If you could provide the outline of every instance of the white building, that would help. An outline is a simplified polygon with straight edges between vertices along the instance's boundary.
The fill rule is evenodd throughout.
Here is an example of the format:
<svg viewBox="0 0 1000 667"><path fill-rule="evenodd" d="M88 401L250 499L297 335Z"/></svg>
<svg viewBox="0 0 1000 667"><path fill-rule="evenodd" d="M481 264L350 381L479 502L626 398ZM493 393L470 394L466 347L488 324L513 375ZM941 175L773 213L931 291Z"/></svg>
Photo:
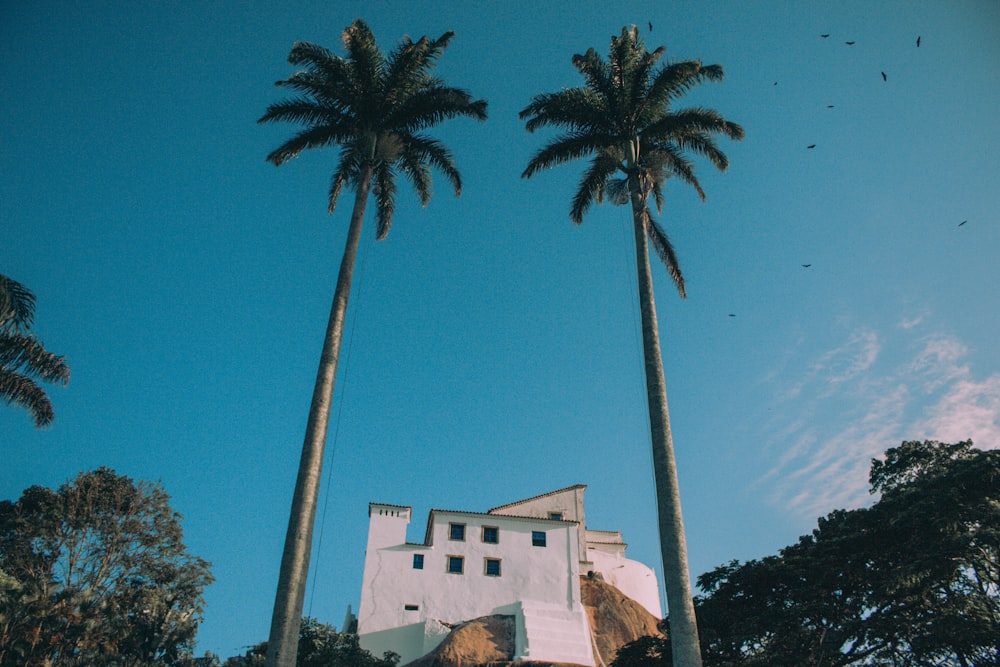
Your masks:
<svg viewBox="0 0 1000 667"><path fill-rule="evenodd" d="M406 528L411 518L411 507L376 503L369 505L370 523L357 628L362 647L379 656L388 649L400 654L403 665L429 652L441 642L455 623L495 614L515 616L515 659L594 665L591 631L581 600L580 575L595 572L660 619L661 613L656 575L648 566L626 558L621 533L586 530L583 496L586 486L577 485L495 508L485 513L431 509L423 544L406 543Z"/></svg>

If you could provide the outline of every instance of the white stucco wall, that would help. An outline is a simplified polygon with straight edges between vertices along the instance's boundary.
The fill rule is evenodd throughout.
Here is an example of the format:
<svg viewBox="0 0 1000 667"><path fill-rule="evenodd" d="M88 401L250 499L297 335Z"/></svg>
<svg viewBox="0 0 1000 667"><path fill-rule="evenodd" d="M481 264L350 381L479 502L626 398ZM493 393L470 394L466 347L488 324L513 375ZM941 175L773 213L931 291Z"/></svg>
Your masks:
<svg viewBox="0 0 1000 667"><path fill-rule="evenodd" d="M658 619L663 618L657 578L654 570L640 562L625 558L625 544L607 544L588 542L588 558L592 563L594 571L601 574L605 582L614 586L627 596L640 604Z"/></svg>
<svg viewBox="0 0 1000 667"><path fill-rule="evenodd" d="M405 544L405 531L410 509L372 503L361 600L358 615L358 630L362 646L377 655L392 649L401 655L401 665L426 653L441 638L425 637L425 620L455 623L494 613L512 613L515 604L523 600L537 600L578 611L583 608L579 599L579 562L577 523L545 519L434 510L429 519L427 545ZM484 574L485 558L501 559L501 575L497 577ZM465 541L449 540L449 523L466 524ZM464 573L454 574L447 571L448 556L464 557ZM482 542L482 526L498 528L498 544ZM546 547L532 546L532 531L545 531ZM413 569L413 554L424 555L424 569Z"/></svg>

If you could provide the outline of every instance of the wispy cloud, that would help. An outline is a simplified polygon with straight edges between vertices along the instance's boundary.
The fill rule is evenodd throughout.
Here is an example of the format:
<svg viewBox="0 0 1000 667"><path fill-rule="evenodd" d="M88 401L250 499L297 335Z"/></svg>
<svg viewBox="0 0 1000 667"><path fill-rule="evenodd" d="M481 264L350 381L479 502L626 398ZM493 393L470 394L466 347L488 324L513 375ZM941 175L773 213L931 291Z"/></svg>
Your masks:
<svg viewBox="0 0 1000 667"><path fill-rule="evenodd" d="M967 363L968 349L962 342L948 335L919 336L915 320L908 320L886 335L865 327L845 332L841 344L798 366L806 370L800 378L770 377L768 383L781 383L774 412L780 415L770 426L766 454L770 459L769 467L758 481L758 486L769 488L772 502L799 514L814 518L837 508L861 506L869 502L867 475L871 460L904 440L936 439L950 443L972 438L979 447L1000 447L1000 374L978 379Z"/></svg>

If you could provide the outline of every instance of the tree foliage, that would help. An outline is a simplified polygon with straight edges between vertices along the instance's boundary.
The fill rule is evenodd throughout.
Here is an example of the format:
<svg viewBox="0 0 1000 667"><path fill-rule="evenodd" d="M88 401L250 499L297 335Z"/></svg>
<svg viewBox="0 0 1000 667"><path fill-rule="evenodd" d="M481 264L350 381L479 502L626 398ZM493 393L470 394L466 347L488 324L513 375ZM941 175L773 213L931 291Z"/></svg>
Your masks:
<svg viewBox="0 0 1000 667"><path fill-rule="evenodd" d="M188 553L182 541L181 517L169 507L169 497L159 484L134 481L107 468L81 474L55 491L37 485L26 490L17 502L0 501L0 665L90 665L125 666L184 664L189 658L203 607L202 589L213 581L207 562Z"/></svg>
<svg viewBox="0 0 1000 667"><path fill-rule="evenodd" d="M706 664L719 667L768 665L843 666L851 665L938 666L1000 665L1000 451L974 449L970 441L954 444L905 442L871 463L871 492L881 496L870 508L835 511L820 519L816 529L776 555L742 563L733 561L699 577L698 583L705 593L695 601ZM668 641L649 638L645 646L634 645L620 654L616 667L667 664L654 658Z"/></svg>
<svg viewBox="0 0 1000 667"><path fill-rule="evenodd" d="M30 332L34 320L35 296L28 288L4 275L0 275L0 400L28 409L38 428L50 425L54 418L53 404L37 381L62 384L69 383L70 371L64 358L47 351L39 338Z"/></svg>
<svg viewBox="0 0 1000 667"><path fill-rule="evenodd" d="M382 658L378 658L360 646L358 636L350 633L338 633L333 626L322 623L310 617L303 617L300 627L296 667L395 667L400 657L392 652L385 652ZM243 656L232 657L223 662L223 667L263 667L267 650L267 642L262 642L246 652Z"/></svg>

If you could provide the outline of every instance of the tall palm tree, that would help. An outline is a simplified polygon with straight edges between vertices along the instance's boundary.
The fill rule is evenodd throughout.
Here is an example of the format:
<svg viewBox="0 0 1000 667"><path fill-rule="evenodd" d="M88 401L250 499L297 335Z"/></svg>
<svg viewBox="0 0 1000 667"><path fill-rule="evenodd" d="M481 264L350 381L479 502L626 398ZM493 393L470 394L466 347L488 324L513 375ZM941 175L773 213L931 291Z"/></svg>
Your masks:
<svg viewBox="0 0 1000 667"><path fill-rule="evenodd" d="M41 340L29 332L34 318L35 296L28 288L4 275L0 275L0 397L7 403L26 408L35 420L36 429L47 426L54 420L54 413L51 400L35 380L66 385L70 377L70 370L63 357L47 351Z"/></svg>
<svg viewBox="0 0 1000 667"><path fill-rule="evenodd" d="M716 144L715 136L721 134L737 140L743 138L743 129L708 108L673 109L671 104L698 83L723 79L722 66L690 61L659 65L664 47L648 53L635 26L612 38L607 62L591 48L585 55L575 55L571 61L583 77L586 85L538 95L519 113L529 132L548 125L565 130L533 156L522 176L528 178L544 169L584 157L592 158L572 201L570 217L578 225L591 205L607 199L614 204L631 204L634 233L645 372L662 558L675 666L689 667L702 665L687 560L687 555L649 259L648 244L663 261L682 298L686 296L683 277L672 244L648 208L651 194L660 213L663 205L663 184L671 175L694 187L701 198L705 199L687 152L705 157L720 170L726 170L729 161Z"/></svg>
<svg viewBox="0 0 1000 667"><path fill-rule="evenodd" d="M447 86L430 72L455 33L447 32L437 39L422 38L415 42L405 36L388 56L381 51L368 25L358 19L341 34L347 57L339 57L320 45L304 42L294 44L288 62L303 69L276 84L294 90L298 96L270 105L258 122L286 121L304 125L304 129L269 154L266 159L279 167L309 148L340 147L340 153L329 191L329 213L333 211L344 185L355 190L355 198L312 399L284 549L268 646L267 665L293 667L295 661L326 435L351 280L369 193L376 197L376 239L386 238L395 210L396 175L405 174L425 206L431 197L431 167L447 177L458 197L462 183L449 149L423 131L444 120L462 116L485 120L487 102L473 99L467 91Z"/></svg>

